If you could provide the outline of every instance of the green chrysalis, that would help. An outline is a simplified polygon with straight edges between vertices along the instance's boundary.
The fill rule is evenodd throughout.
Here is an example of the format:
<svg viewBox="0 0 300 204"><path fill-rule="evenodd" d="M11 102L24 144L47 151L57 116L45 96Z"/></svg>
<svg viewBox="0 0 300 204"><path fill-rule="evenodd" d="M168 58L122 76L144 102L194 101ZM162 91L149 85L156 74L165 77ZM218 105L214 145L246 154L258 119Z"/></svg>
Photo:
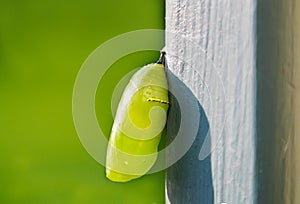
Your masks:
<svg viewBox="0 0 300 204"><path fill-rule="evenodd" d="M167 111L169 106L168 89L166 74L164 68L164 62L165 54L163 51L160 58L157 63L147 65L143 67L134 74L124 91L121 99L119 103L116 115L109 140L106 161L106 175L108 179L117 182L126 182L142 176L147 173L154 164L157 157L158 146L160 141L162 132L165 126L167 117Z"/></svg>

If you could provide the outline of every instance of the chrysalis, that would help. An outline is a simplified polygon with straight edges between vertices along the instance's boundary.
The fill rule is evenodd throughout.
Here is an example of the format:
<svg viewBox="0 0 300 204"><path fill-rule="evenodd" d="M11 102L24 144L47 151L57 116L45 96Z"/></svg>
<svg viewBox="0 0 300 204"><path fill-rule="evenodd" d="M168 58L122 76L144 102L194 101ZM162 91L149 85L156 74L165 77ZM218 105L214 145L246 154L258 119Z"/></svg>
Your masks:
<svg viewBox="0 0 300 204"><path fill-rule="evenodd" d="M159 60L157 63L146 65L134 74L124 91L118 107L111 133L108 146L106 160L106 175L108 179L117 182L126 182L142 176L147 173L154 164L157 157L158 146L160 141L162 132L165 126L167 117L167 111L169 106L168 89L166 74L164 68L165 54L163 51Z"/></svg>

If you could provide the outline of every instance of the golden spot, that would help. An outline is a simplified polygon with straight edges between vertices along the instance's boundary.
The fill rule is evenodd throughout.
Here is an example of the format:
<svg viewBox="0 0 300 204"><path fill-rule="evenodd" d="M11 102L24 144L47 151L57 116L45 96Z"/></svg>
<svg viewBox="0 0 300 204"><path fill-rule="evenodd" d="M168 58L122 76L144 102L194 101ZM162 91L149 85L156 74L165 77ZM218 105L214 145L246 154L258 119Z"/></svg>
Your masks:
<svg viewBox="0 0 300 204"><path fill-rule="evenodd" d="M165 104L169 104L169 101L162 100L157 98L148 98L147 101L152 102L156 102Z"/></svg>

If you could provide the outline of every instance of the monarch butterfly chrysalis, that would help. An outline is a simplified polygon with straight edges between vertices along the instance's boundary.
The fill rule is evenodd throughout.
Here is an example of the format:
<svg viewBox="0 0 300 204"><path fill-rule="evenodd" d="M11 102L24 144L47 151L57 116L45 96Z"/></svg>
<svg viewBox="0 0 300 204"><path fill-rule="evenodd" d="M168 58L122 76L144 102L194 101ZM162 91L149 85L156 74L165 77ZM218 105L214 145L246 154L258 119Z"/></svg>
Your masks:
<svg viewBox="0 0 300 204"><path fill-rule="evenodd" d="M108 144L106 160L106 175L108 179L117 182L126 182L142 176L147 173L154 164L157 157L158 146L160 141L162 132L165 126L167 117L167 111L169 106L168 89L166 74L164 69L165 59L165 52L162 52L158 62L144 66L134 74L124 91L118 107Z"/></svg>

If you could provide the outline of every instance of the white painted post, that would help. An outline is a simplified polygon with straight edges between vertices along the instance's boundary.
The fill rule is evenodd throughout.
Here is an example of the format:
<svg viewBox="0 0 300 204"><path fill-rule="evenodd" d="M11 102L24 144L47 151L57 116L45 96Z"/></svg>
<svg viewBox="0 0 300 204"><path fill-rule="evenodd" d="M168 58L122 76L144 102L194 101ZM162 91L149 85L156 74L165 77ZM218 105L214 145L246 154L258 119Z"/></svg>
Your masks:
<svg viewBox="0 0 300 204"><path fill-rule="evenodd" d="M188 175L179 175L177 170L183 167L174 165L167 172L167 199L171 204L182 203L211 203L246 204L255 203L256 196L255 177L255 153L256 149L255 142L256 128L256 63L255 59L256 27L256 0L166 0L166 48L169 69L176 76L189 88L198 100L208 119L210 139L203 143L200 153L200 158L191 156L193 164L187 164L196 167L201 166L206 156L211 156L211 169L203 170L199 169L198 182L193 186L181 186L180 182L184 182L184 178L191 179ZM212 175L213 199L210 198L205 189L207 184L203 181L208 174ZM178 182L178 176L182 180ZM194 190L194 194L189 193ZM181 165L185 164L184 160Z"/></svg>

